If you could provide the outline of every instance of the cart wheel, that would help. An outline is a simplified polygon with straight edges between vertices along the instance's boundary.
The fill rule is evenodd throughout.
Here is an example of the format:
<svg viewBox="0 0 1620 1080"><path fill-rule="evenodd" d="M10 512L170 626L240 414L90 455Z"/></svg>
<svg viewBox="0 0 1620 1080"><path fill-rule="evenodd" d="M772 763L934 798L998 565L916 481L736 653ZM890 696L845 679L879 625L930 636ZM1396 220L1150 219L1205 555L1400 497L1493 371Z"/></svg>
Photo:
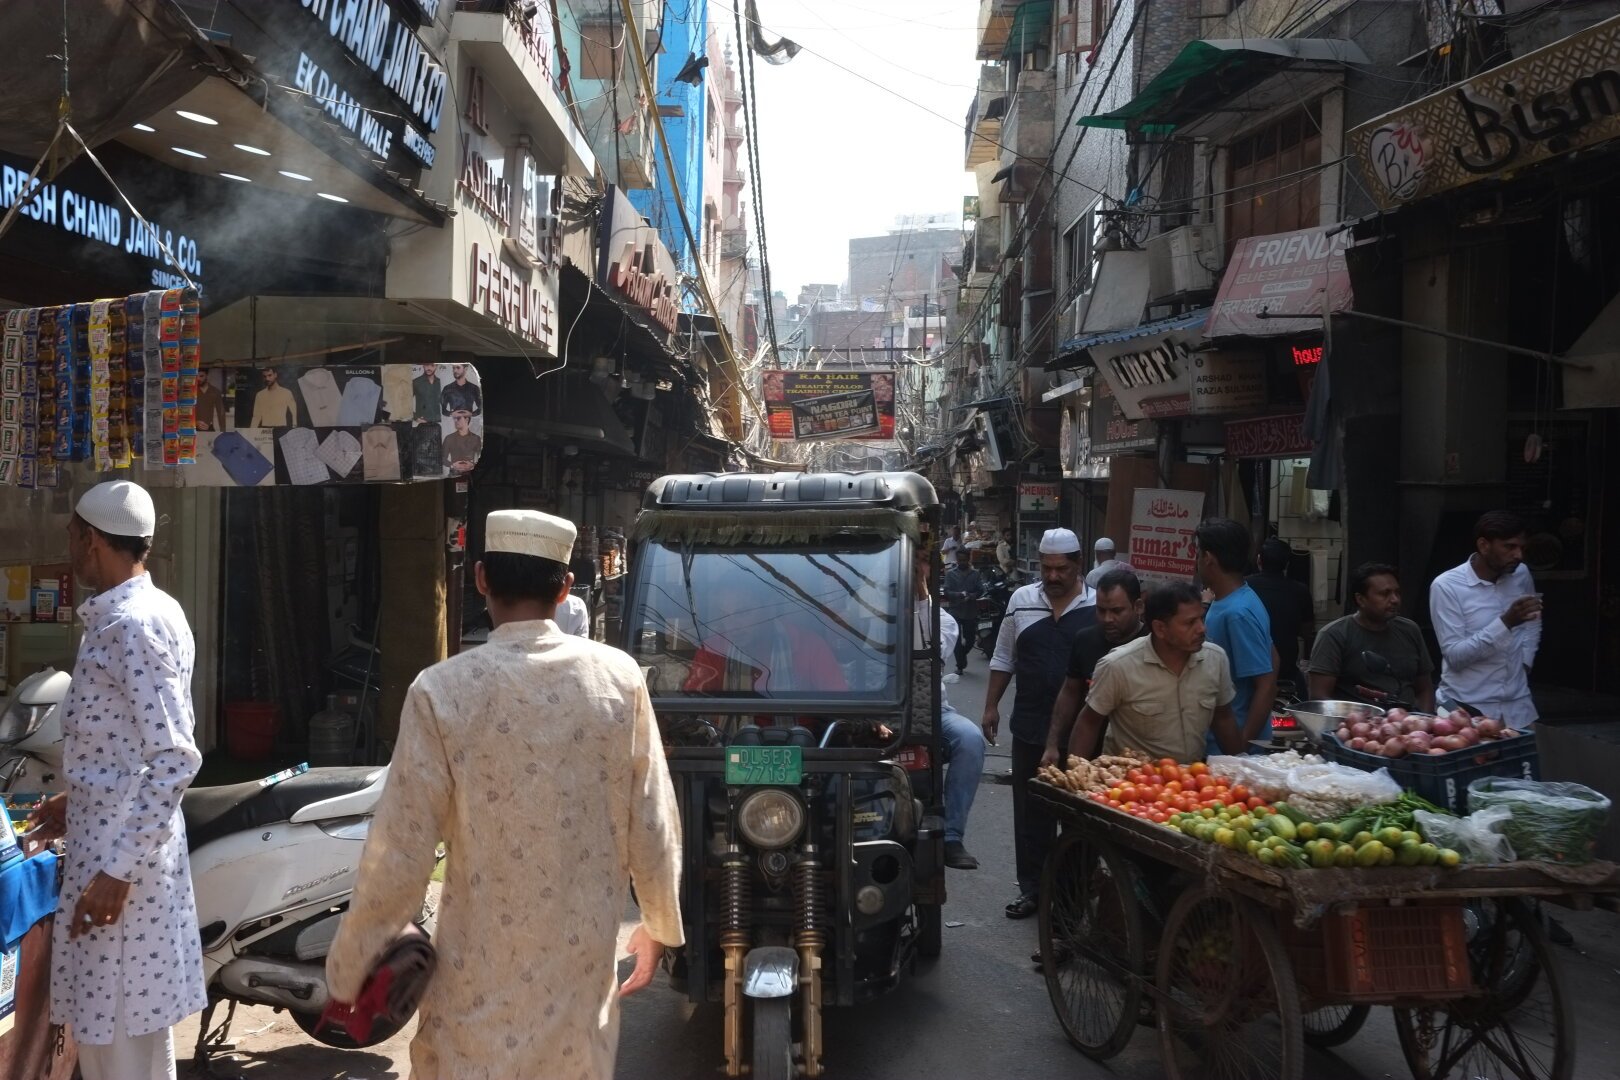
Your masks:
<svg viewBox="0 0 1620 1080"><path fill-rule="evenodd" d="M1415 1080L1509 1076L1531 1080L1570 1080L1574 1076L1575 1038L1574 1003L1561 985L1557 965L1541 926L1529 908L1518 901L1495 902L1494 917L1480 923L1468 946L1474 985L1485 993L1416 1009L1393 1009L1398 1038Z"/></svg>
<svg viewBox="0 0 1620 1080"><path fill-rule="evenodd" d="M1325 1006L1302 1014L1304 1041L1311 1046L1324 1049L1339 1046L1353 1038L1363 1026L1370 1013L1370 1006L1363 1004L1347 1005L1340 1004Z"/></svg>
<svg viewBox="0 0 1620 1080"><path fill-rule="evenodd" d="M1044 865L1040 892L1039 927L1043 971L1052 1006L1069 1041L1084 1054L1101 1061L1120 1052L1131 1039L1141 1008L1145 945L1136 893L1137 876L1128 860L1112 847L1072 836L1061 838Z"/></svg>
<svg viewBox="0 0 1620 1080"><path fill-rule="evenodd" d="M1284 946L1267 914L1242 898L1222 894L1206 886L1196 886L1179 895L1166 920L1154 977L1159 991L1158 1022L1165 1075L1172 1080L1301 1080L1303 1073L1303 1023L1293 971Z"/></svg>

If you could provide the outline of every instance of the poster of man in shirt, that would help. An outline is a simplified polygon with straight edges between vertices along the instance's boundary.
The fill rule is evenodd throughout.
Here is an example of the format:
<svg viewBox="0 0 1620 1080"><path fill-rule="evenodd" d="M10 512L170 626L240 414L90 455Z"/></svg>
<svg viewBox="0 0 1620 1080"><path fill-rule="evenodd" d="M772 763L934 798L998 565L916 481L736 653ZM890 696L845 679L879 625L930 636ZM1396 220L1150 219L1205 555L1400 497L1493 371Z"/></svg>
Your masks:
<svg viewBox="0 0 1620 1080"><path fill-rule="evenodd" d="M776 370L764 372L762 387L772 437L784 441L805 441L825 439L893 440L895 432L895 373L886 370Z"/></svg>
<svg viewBox="0 0 1620 1080"><path fill-rule="evenodd" d="M252 369L243 369L238 374L235 389L236 427L293 427L300 422L300 405L295 390L298 371L294 365L267 365Z"/></svg>
<svg viewBox="0 0 1620 1080"><path fill-rule="evenodd" d="M448 375L441 392L441 408L442 464L450 475L459 476L467 474L475 468L483 447L484 423L480 375L471 363L440 365L440 376Z"/></svg>

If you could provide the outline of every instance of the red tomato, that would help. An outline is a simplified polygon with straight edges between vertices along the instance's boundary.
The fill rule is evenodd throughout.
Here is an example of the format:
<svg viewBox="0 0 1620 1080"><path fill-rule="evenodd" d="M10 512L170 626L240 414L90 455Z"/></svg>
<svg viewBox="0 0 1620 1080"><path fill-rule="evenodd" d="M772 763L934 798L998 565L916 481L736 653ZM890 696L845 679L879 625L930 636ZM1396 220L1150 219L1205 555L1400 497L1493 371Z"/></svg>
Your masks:
<svg viewBox="0 0 1620 1080"><path fill-rule="evenodd" d="M1230 796L1233 801L1238 802L1246 802L1250 795L1249 790L1243 785L1239 784L1230 788Z"/></svg>
<svg viewBox="0 0 1620 1080"><path fill-rule="evenodd" d="M1182 783L1178 780L1172 780L1162 784L1166 794L1180 794L1183 789Z"/></svg>
<svg viewBox="0 0 1620 1080"><path fill-rule="evenodd" d="M1151 814L1151 820L1160 824L1165 823L1168 819L1168 815L1165 813L1160 811L1156 811Z"/></svg>
<svg viewBox="0 0 1620 1080"><path fill-rule="evenodd" d="M1213 789L1216 785L1215 781L1206 773L1195 775L1196 790L1205 791Z"/></svg>
<svg viewBox="0 0 1620 1080"><path fill-rule="evenodd" d="M1195 762L1189 766L1190 771L1200 775L1207 774L1209 771L1207 763L1201 762Z"/></svg>
<svg viewBox="0 0 1620 1080"><path fill-rule="evenodd" d="M1257 796L1251 796L1245 803L1250 809L1254 809L1262 807L1266 805L1264 800Z"/></svg>

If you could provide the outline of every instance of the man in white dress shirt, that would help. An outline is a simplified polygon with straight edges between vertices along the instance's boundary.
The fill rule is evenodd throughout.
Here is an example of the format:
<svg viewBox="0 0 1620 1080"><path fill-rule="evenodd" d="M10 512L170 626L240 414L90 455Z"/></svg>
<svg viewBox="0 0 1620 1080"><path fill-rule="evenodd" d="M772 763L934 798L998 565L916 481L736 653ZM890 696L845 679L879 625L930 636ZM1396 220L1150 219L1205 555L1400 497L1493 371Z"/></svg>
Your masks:
<svg viewBox="0 0 1620 1080"><path fill-rule="evenodd" d="M1475 527L1475 552L1464 563L1439 575L1431 585L1430 612L1442 653L1442 675L1436 697L1447 706L1465 705L1519 728L1533 724L1538 716L1527 681L1540 643L1542 605L1530 573L1522 563L1526 532L1523 520L1507 511L1493 511L1480 518Z"/></svg>

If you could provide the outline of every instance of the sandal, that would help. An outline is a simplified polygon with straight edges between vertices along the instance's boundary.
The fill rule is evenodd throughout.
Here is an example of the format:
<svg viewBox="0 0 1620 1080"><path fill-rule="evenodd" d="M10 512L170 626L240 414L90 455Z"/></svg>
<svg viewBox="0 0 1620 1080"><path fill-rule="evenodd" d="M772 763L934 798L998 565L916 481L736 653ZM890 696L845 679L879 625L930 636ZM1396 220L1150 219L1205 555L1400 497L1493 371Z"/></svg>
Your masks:
<svg viewBox="0 0 1620 1080"><path fill-rule="evenodd" d="M1020 896L1004 908L1005 916L1011 919L1024 919L1036 914L1038 910L1038 899L1035 895L1025 894Z"/></svg>

